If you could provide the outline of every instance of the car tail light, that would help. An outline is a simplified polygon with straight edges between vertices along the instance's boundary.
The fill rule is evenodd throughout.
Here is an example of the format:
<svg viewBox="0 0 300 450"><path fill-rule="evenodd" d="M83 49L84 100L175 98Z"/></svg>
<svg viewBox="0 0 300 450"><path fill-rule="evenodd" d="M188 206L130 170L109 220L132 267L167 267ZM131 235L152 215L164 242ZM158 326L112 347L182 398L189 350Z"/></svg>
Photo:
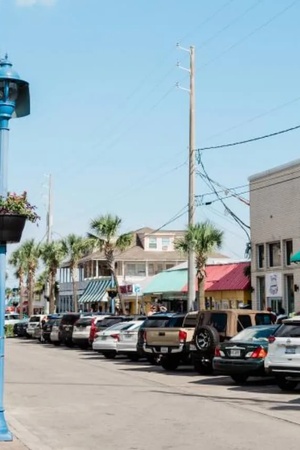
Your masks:
<svg viewBox="0 0 300 450"><path fill-rule="evenodd" d="M275 342L276 339L275 336L272 335L268 337L268 340L269 344L273 344L271 343Z"/></svg>
<svg viewBox="0 0 300 450"><path fill-rule="evenodd" d="M117 340L118 342L119 340L119 334L112 334L111 336L112 338Z"/></svg>
<svg viewBox="0 0 300 450"><path fill-rule="evenodd" d="M220 348L221 347L216 347L215 350L214 356L217 357L221 357Z"/></svg>
<svg viewBox="0 0 300 450"><path fill-rule="evenodd" d="M253 351L250 355L249 357L252 358L265 358L267 354L267 351L263 348L261 347L259 347Z"/></svg>
<svg viewBox="0 0 300 450"><path fill-rule="evenodd" d="M97 330L95 322L95 318L93 318L91 324L89 339L92 342L94 340L96 331Z"/></svg>
<svg viewBox="0 0 300 450"><path fill-rule="evenodd" d="M181 330L179 332L179 341L186 341L187 335L187 333L185 331Z"/></svg>

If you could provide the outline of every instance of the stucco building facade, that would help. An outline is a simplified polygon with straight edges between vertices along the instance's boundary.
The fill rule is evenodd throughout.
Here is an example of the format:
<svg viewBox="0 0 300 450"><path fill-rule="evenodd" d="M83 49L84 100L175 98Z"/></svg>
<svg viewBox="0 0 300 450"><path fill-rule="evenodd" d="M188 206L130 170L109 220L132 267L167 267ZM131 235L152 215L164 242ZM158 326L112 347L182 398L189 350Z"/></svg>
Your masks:
<svg viewBox="0 0 300 450"><path fill-rule="evenodd" d="M262 309L270 306L276 312L281 306L289 313L300 311L300 265L291 263L290 259L292 255L300 250L300 159L255 175L249 177L250 189L250 206L251 246L251 275L252 297L252 307Z"/></svg>

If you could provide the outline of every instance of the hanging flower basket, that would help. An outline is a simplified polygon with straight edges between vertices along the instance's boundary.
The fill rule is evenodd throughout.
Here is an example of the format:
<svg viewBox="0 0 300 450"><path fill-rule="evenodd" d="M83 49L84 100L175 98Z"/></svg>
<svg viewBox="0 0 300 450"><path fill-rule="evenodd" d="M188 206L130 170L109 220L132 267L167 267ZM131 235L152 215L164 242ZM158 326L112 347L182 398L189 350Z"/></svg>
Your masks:
<svg viewBox="0 0 300 450"><path fill-rule="evenodd" d="M20 195L13 193L8 193L7 197L0 197L0 243L18 243L21 239L26 220L28 220L34 223L40 218L35 211L36 207L30 204L27 199L27 193L24 192Z"/></svg>
<svg viewBox="0 0 300 450"><path fill-rule="evenodd" d="M1 214L0 212L0 243L16 243L20 242L25 224L27 217L22 215L17 215Z"/></svg>

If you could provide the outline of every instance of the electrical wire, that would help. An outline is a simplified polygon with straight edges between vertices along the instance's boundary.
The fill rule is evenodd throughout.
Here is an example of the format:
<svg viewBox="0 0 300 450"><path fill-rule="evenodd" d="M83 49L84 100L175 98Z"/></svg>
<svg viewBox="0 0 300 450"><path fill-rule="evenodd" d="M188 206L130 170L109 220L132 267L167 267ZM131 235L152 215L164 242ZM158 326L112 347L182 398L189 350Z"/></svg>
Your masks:
<svg viewBox="0 0 300 450"><path fill-rule="evenodd" d="M292 127L275 132L264 135L257 137L235 142L212 146L199 148L194 150L199 153L198 154L198 159L201 159L201 155L200 157L199 152L207 150L225 148L249 143L265 139L272 137L290 132L296 130L300 128L300 124L296 126Z"/></svg>
<svg viewBox="0 0 300 450"><path fill-rule="evenodd" d="M203 163L204 162L200 161L200 164L205 175L206 175L206 179L205 182L208 182L210 186L221 202L225 209L231 216L246 234L249 241L250 241L250 236L246 228L250 229L250 227L241 220L225 203L223 199L218 195L216 190L213 184L207 179L209 178Z"/></svg>
<svg viewBox="0 0 300 450"><path fill-rule="evenodd" d="M247 9L222 28L219 30L212 36L206 40L198 46L197 45L197 50L201 49L206 46L222 33L227 30L250 12L263 2L265 0L258 0L252 5Z"/></svg>
<svg viewBox="0 0 300 450"><path fill-rule="evenodd" d="M300 100L300 96L297 97L282 104L276 106L264 112L250 118L245 121L239 123L226 129L212 135L211 135L203 140L205 141L210 140L216 137L218 137L229 132L241 127L241 126L246 125L253 122L257 120L281 109L294 103L295 103Z"/></svg>
<svg viewBox="0 0 300 450"><path fill-rule="evenodd" d="M203 69L222 57L236 47L247 40L255 34L267 26L294 6L299 0L295 0L292 2L269 19L236 42L222 52L218 55L199 67L199 69Z"/></svg>

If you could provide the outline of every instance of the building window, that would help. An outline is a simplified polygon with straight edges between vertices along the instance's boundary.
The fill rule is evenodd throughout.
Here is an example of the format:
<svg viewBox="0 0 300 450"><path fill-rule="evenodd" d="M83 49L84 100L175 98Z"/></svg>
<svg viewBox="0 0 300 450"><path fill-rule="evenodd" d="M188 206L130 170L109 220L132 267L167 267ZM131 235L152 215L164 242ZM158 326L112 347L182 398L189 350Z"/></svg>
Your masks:
<svg viewBox="0 0 300 450"><path fill-rule="evenodd" d="M149 249L157 249L157 238L155 237L150 237L149 240Z"/></svg>
<svg viewBox="0 0 300 450"><path fill-rule="evenodd" d="M145 276L146 274L146 267L144 263L140 263L132 264L128 263L130 264L126 264L126 271L125 275L128 276Z"/></svg>
<svg viewBox="0 0 300 450"><path fill-rule="evenodd" d="M157 264L156 267L155 274L157 274L163 271L164 269L162 264Z"/></svg>
<svg viewBox="0 0 300 450"><path fill-rule="evenodd" d="M169 248L170 242L170 238L162 238L162 249L163 251L167 251Z"/></svg>
<svg viewBox="0 0 300 450"><path fill-rule="evenodd" d="M266 309L266 305L265 286L265 277L257 277L257 309L261 310L265 310Z"/></svg>
<svg viewBox="0 0 300 450"><path fill-rule="evenodd" d="M148 276L153 276L154 274L154 265L153 263L149 263L148 266Z"/></svg>
<svg viewBox="0 0 300 450"><path fill-rule="evenodd" d="M290 259L292 255L293 251L293 242L292 240L289 240L285 241L285 265L288 266L291 264Z"/></svg>
<svg viewBox="0 0 300 450"><path fill-rule="evenodd" d="M281 265L281 249L280 242L273 242L275 243L270 243L268 247L269 249L269 267L277 267Z"/></svg>
<svg viewBox="0 0 300 450"><path fill-rule="evenodd" d="M264 267L264 261L265 257L264 250L264 246L263 244L259 244L258 246L257 244L257 268L260 269Z"/></svg>

